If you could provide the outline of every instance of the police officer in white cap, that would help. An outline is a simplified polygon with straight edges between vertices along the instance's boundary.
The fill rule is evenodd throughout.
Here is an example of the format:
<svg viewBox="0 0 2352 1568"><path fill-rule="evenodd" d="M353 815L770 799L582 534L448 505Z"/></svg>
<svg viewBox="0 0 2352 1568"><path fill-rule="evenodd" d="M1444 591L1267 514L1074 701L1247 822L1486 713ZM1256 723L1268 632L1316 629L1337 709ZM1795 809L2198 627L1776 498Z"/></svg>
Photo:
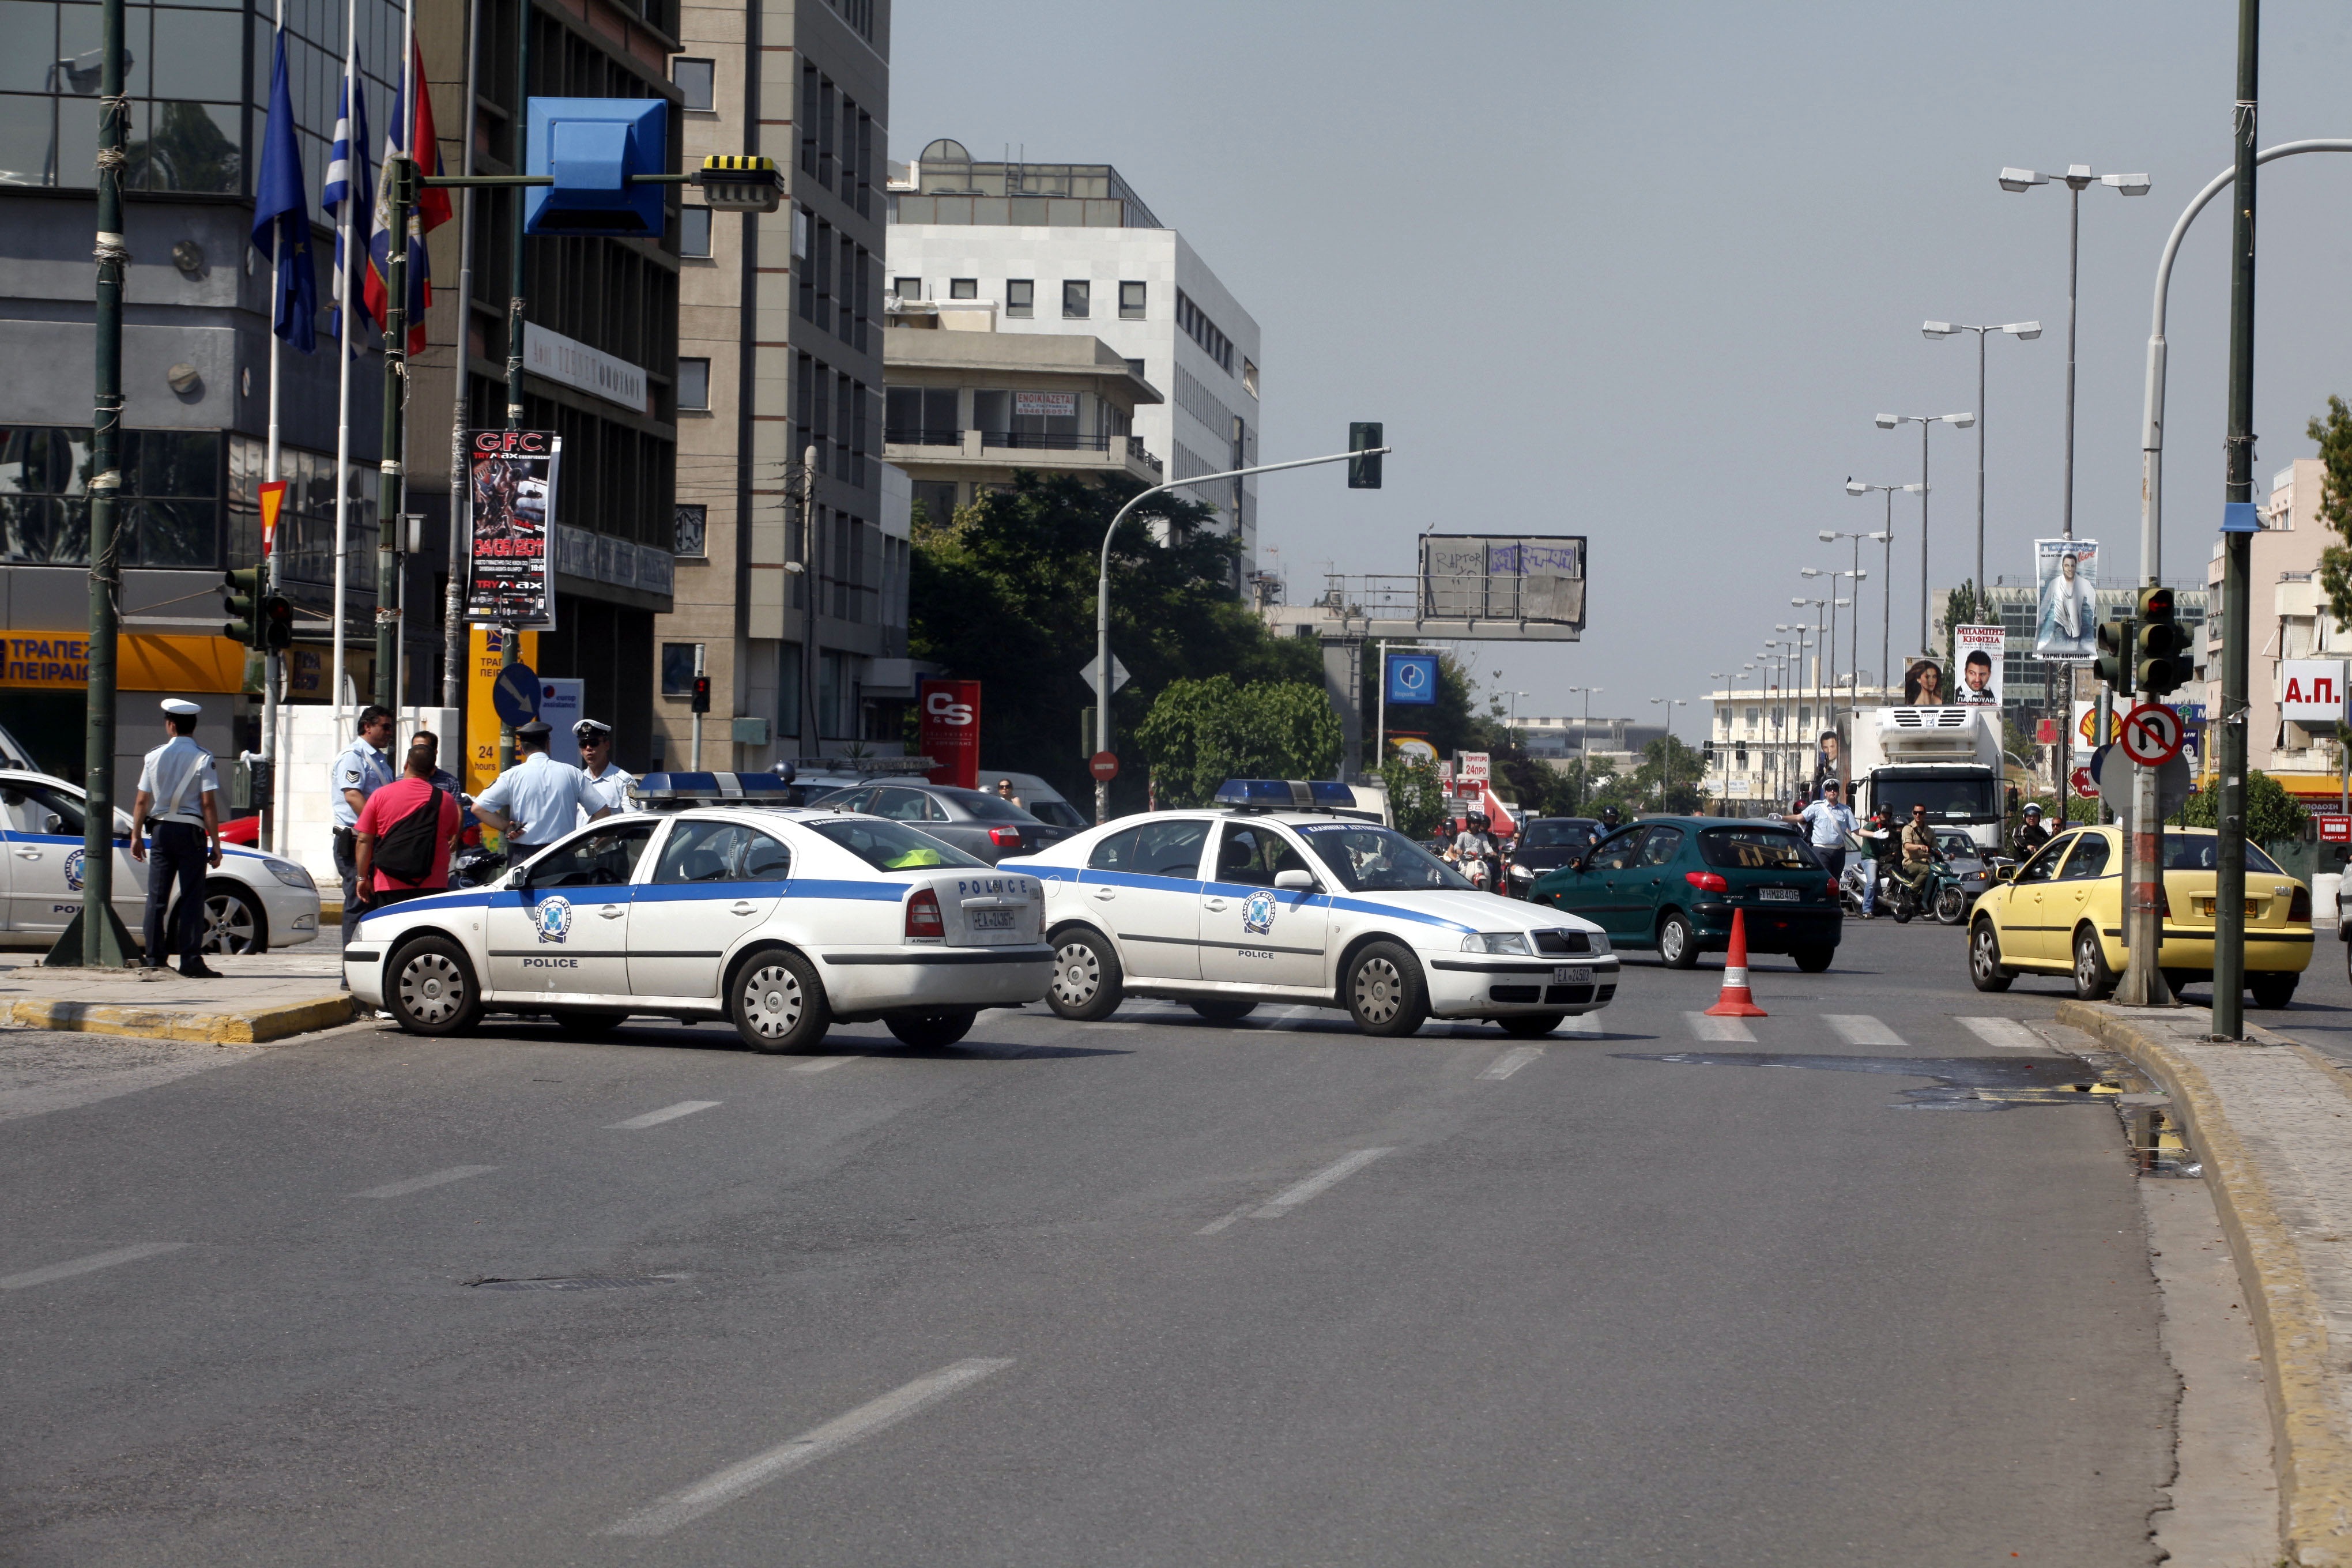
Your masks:
<svg viewBox="0 0 2352 1568"><path fill-rule="evenodd" d="M216 977L201 954L205 920L205 871L221 864L215 759L192 737L201 707L184 699L166 699L161 703L170 738L145 755L133 806L129 847L134 860L148 861L151 854L142 834L152 823L152 845L143 934L145 968L151 972L162 970L168 947L179 951L181 974L192 977ZM168 939L164 926L177 889L177 917Z"/></svg>
<svg viewBox="0 0 2352 1568"><path fill-rule="evenodd" d="M577 825L585 826L593 805L601 805L617 815L638 809L627 792L639 779L613 762L613 733L611 726L600 721L583 718L572 726L582 760L581 766L590 784L589 802L583 805Z"/></svg>
<svg viewBox="0 0 2352 1568"><path fill-rule="evenodd" d="M517 865L572 831L583 818L591 822L611 814L611 808L593 799L588 775L576 767L552 760L548 752L551 729L543 720L532 720L514 731L520 761L475 798L476 816L506 837L508 864Z"/></svg>

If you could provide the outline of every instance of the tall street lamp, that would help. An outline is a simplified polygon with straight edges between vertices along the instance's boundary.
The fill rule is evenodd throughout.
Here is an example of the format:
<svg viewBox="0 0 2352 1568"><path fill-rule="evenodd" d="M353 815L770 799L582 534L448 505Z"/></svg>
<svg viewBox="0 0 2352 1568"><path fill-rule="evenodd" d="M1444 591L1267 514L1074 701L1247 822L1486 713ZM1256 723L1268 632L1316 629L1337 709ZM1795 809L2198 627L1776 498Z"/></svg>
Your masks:
<svg viewBox="0 0 2352 1568"><path fill-rule="evenodd" d="M2062 514L2063 537L2073 538L2077 303L2080 195L2095 180L2128 196L2145 195L2151 186L2147 174L2095 175L2089 165L2070 165L2062 178L2070 190L2069 305L2064 458L2064 490ZM1997 178L2003 190L2020 194L2050 182L2050 175L2025 169L2003 168Z"/></svg>
<svg viewBox="0 0 2352 1568"><path fill-rule="evenodd" d="M1668 809L1668 784L1672 769L1672 707L1688 705L1687 700L1654 698L1649 700L1653 705L1664 705L1665 735L1663 747L1660 788L1660 809L1662 813Z"/></svg>
<svg viewBox="0 0 2352 1568"><path fill-rule="evenodd" d="M1590 742L1589 736L1591 695L1603 689L1592 686L1581 687L1570 686L1565 689L1569 692L1580 692L1583 697L1582 718L1580 734L1580 773L1577 797L1578 815L1581 815L1590 795Z"/></svg>
<svg viewBox="0 0 2352 1568"><path fill-rule="evenodd" d="M1833 663L1835 658L1836 609L1850 605L1856 607L1852 620L1859 626L1859 583L1866 577L1866 572L1857 568L1852 571L1811 568L1802 568L1801 574L1807 578L1827 577L1832 597L1830 607L1829 637L1824 656ZM1840 578L1851 580L1855 585L1852 599L1834 597L1836 582ZM1831 681L1832 726L1834 728L1836 679ZM1858 692L1853 705L1858 708Z"/></svg>
<svg viewBox="0 0 2352 1568"><path fill-rule="evenodd" d="M1919 423L1922 434L1922 477L1919 486L1922 531L1920 623L1918 648L1922 654L1927 651L1929 621L1928 534L1928 431L1935 423L1947 423L1965 429L1976 423L1973 412L1938 416L1897 415L1880 413L1874 421L1880 428L1894 429L1906 423Z"/></svg>
<svg viewBox="0 0 2352 1568"><path fill-rule="evenodd" d="M1980 416L1986 405L1986 336L1993 331L2011 334L2024 342L2037 339L2042 331L2038 321L1998 325L1976 325L1929 321L1923 323L1923 334L1933 341L1962 332L1975 332L1979 338L1979 394L1976 408ZM1980 596L1984 585L1985 500L1985 427L1980 418L1978 425L1979 447L1977 497L1977 546L1974 584ZM2070 377L2072 361L2070 338Z"/></svg>
<svg viewBox="0 0 2352 1568"><path fill-rule="evenodd" d="M1842 538L1853 541L1853 567L1848 574L1856 585L1853 592L1854 610L1850 636L1850 656L1853 668L1856 691L1854 706L1858 709L1859 663L1859 629L1861 616L1860 584L1867 576L1866 572L1859 567L1859 551L1861 542L1865 539L1885 542L1891 542L1891 529L1884 533L1854 532L1822 529L1816 535L1824 543L1833 543ZM1883 598L1891 589L1891 584L1883 587Z"/></svg>
<svg viewBox="0 0 2352 1568"><path fill-rule="evenodd" d="M1886 524L1883 531L1864 536L1840 535L1826 530L1823 535L1825 542L1832 537L1869 537L1883 544L1883 606L1881 687L1891 686L1891 599L1893 585L1891 572L1891 544L1894 535L1891 524L1892 497L1894 493L1912 493L1915 488L1924 496L1925 487L1877 485L1857 480L1849 476L1843 487L1849 495L1859 497L1876 491L1885 495Z"/></svg>

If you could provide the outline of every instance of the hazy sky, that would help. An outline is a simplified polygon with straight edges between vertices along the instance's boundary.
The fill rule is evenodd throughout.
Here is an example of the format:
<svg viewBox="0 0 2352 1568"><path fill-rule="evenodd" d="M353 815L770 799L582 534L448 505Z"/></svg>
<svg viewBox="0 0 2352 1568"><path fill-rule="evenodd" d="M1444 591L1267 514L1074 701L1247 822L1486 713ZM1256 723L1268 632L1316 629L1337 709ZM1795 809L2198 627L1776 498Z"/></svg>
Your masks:
<svg viewBox="0 0 2352 1568"><path fill-rule="evenodd" d="M1992 341L1987 428L1987 574L2024 576L2033 536L2058 533L2063 471L2067 193L2059 184L2011 195L1994 181L2002 165L2150 174L2150 195L2084 194L2075 532L2105 542L2109 574L2137 570L2142 386L2154 268L2164 237L2194 191L2230 163L2236 6L2224 0L2108 5L1400 4L1383 0L991 5L898 0L894 23L891 156L950 135L989 158L1009 142L1037 161L1110 161L1255 313L1265 335L1263 454L1267 460L1342 448L1349 418L1381 418L1394 447L1381 493L1349 491L1336 468L1263 479L1261 546L1276 546L1294 599L1317 592L1322 572L1410 572L1417 532L1522 530L1591 537L1591 624L1580 645L1470 645L1480 675L1501 667L1524 714L1576 711L1568 686L1598 685L1593 711L1655 717L1650 698L1696 697L1790 619L1801 566L1850 566L1816 531L1877 529L1884 503L1846 497L1843 480L1916 481L1918 429L1877 430L1873 414L1967 411L1978 405L1973 337L1925 341L1921 321L2043 321L2039 342ZM2263 169L2256 485L2313 447L2302 431L2331 391L2352 396L2351 156L2315 154ZM2227 350L2226 205L2214 205L2190 233L2171 293L2165 576L2200 582L2221 512ZM2261 142L2352 134L2352 19L2341 5L2275 0L2265 8ZM1935 429L1930 579L1937 595L1973 572L1976 433ZM1917 499L1895 499L1895 648L1916 642L1920 561ZM1876 669L1884 574L1866 545L1863 665Z"/></svg>

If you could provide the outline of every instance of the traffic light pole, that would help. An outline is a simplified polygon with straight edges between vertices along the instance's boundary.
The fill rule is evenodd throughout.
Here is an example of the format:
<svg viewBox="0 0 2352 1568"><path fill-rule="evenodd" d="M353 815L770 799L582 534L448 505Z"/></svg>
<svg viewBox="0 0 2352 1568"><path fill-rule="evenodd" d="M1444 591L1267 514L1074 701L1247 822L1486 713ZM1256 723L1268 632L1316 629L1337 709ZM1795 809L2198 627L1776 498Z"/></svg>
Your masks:
<svg viewBox="0 0 2352 1568"><path fill-rule="evenodd" d="M2223 664L2219 720L2221 734L2211 1026L2215 1039L2236 1040L2243 1037L2245 814L2249 669L2251 536L2247 531L2224 531ZM2226 500L2252 504L2254 434L2252 429L2254 342L2259 0L2240 0L2238 79L2233 128L2236 164L2231 256L2231 350Z"/></svg>

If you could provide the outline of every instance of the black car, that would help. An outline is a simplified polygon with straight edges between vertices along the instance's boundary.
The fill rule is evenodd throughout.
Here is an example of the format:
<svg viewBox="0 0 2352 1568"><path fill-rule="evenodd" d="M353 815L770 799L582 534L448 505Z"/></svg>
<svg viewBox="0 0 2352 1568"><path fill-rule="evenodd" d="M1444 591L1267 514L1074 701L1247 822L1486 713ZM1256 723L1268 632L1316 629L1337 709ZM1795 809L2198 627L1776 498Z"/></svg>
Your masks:
<svg viewBox="0 0 2352 1568"><path fill-rule="evenodd" d="M921 780L896 780L840 790L810 801L810 805L857 812L901 821L992 865L1007 856L1033 854L1068 837L1076 830L1043 822L1028 811L989 792L933 784Z"/></svg>
<svg viewBox="0 0 2352 1568"><path fill-rule="evenodd" d="M1509 863L1510 890L1514 896L1526 898L1529 886L1543 874L1575 860L1607 832L1597 819L1563 816L1528 819L1523 824Z"/></svg>

